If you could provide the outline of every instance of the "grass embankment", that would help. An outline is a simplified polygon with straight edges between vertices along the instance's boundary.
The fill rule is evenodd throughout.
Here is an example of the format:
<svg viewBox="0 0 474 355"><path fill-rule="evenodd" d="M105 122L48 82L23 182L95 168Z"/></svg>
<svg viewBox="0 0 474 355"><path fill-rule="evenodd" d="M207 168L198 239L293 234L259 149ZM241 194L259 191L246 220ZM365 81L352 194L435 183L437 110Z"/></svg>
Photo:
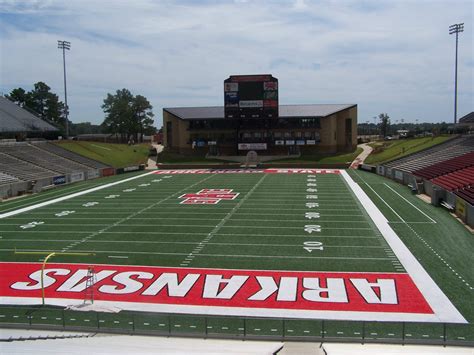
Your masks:
<svg viewBox="0 0 474 355"><path fill-rule="evenodd" d="M173 153L167 152L160 152L157 157L157 163L170 164L197 164L195 163L204 164L221 164L226 162L222 160L212 159L207 159L203 156L190 156Z"/></svg>
<svg viewBox="0 0 474 355"><path fill-rule="evenodd" d="M341 154L335 155L324 155L320 154L308 155L302 155L298 158L278 160L274 162L283 163L289 162L294 163L300 162L307 163L311 162L323 164L339 164L350 163L362 152L362 148L357 148L354 152L350 153Z"/></svg>
<svg viewBox="0 0 474 355"><path fill-rule="evenodd" d="M81 141L64 141L57 143L59 146L79 154L101 162L108 165L118 168L146 163L148 158L149 148L149 144L139 144L131 146L124 144L117 144Z"/></svg>
<svg viewBox="0 0 474 355"><path fill-rule="evenodd" d="M437 137L428 137L388 141L378 142L370 144L374 150L367 158L365 161L366 164L379 164L383 162L399 158L431 147L432 146L442 143L453 137L451 136L439 136Z"/></svg>

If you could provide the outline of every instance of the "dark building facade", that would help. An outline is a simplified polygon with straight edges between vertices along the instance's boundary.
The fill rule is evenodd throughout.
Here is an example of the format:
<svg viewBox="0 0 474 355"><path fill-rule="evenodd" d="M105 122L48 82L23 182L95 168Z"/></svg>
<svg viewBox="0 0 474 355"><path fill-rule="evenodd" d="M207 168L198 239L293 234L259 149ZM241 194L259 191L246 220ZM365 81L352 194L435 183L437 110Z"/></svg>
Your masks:
<svg viewBox="0 0 474 355"><path fill-rule="evenodd" d="M357 104L315 104L313 105L279 105L279 117L269 118L224 118L224 107L195 107L167 108L163 109L163 144L168 151L184 154L243 155L250 150L255 150L261 155L268 155L304 153L321 153L330 154L353 151L357 144Z"/></svg>

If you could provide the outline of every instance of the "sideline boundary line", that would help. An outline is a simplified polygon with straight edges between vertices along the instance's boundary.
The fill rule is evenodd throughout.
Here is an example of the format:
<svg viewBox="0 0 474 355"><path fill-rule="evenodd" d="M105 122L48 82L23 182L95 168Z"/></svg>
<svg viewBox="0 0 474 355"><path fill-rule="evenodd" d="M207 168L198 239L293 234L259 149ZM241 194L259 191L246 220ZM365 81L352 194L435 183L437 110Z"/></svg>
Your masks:
<svg viewBox="0 0 474 355"><path fill-rule="evenodd" d="M409 204L416 209L430 220L432 221L432 223L436 224L437 222L420 209L413 204L404 197L401 195L390 186L388 184L384 183L385 187L386 186L401 198Z"/></svg>
<svg viewBox="0 0 474 355"><path fill-rule="evenodd" d="M152 174L153 174L153 171L139 175L126 179L103 185L71 194L36 204L26 207L15 210L1 214L0 215L0 219L1 219L15 215L45 206L49 205L66 200L100 190L123 183Z"/></svg>

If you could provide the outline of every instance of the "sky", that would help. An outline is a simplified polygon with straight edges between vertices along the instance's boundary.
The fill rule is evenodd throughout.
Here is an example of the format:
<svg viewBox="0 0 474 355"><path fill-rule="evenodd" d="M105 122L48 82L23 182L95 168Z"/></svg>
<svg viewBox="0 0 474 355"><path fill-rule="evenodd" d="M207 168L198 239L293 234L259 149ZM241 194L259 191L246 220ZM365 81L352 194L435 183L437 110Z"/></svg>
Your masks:
<svg viewBox="0 0 474 355"><path fill-rule="evenodd" d="M7 94L14 88L32 89L34 82L43 81L64 101L62 50L57 48L57 40L71 41L71 50L66 52L67 88L70 120L75 123L83 122L102 123L105 115L100 106L107 94L123 88L146 97L153 106L156 127L161 127L163 107L206 106L223 106L223 81L231 75L250 74L271 74L279 80L279 104L358 104L358 122L373 122L373 117L383 112L388 114L393 122L452 122L454 118L454 85L455 35L449 35L448 26L464 22L464 32L459 35L458 82L458 118L473 111L474 95L473 23L474 5L473 0L335 0L322 1L182 0L0 0L0 93Z"/></svg>

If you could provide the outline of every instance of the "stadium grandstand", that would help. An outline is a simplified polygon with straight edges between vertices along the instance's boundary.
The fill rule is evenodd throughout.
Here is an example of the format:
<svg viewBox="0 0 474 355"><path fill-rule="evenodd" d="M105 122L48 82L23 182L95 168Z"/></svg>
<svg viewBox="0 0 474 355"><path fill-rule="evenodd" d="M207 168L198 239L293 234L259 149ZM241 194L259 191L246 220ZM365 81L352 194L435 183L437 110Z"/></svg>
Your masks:
<svg viewBox="0 0 474 355"><path fill-rule="evenodd" d="M377 173L411 186L414 192L425 193L431 197L432 204L436 206L443 206L454 212L468 225L474 226L474 135L458 136L443 143L422 151L377 166Z"/></svg>
<svg viewBox="0 0 474 355"><path fill-rule="evenodd" d="M29 192L37 192L58 185L89 179L96 178L105 174L110 170L109 166L99 162L64 149L54 144L45 141L37 142L0 142L0 198L10 197Z"/></svg>
<svg viewBox="0 0 474 355"><path fill-rule="evenodd" d="M13 134L25 133L23 134L34 133L58 132L57 128L51 124L41 119L32 113L25 109L20 107L6 98L1 96L0 97L0 136L9 136Z"/></svg>
<svg viewBox="0 0 474 355"><path fill-rule="evenodd" d="M0 198L6 198L29 192L38 192L44 189L64 184L98 177L102 175L104 170L107 174L110 167L104 164L69 151L46 141L16 142L29 136L38 137L48 136L52 133L57 136L58 132L57 128L26 110L18 106L4 97L0 97L0 131L1 137L17 137L0 139Z"/></svg>
<svg viewBox="0 0 474 355"><path fill-rule="evenodd" d="M467 128L470 132L474 131L474 112L470 112L461 118L459 120L458 126L461 128Z"/></svg>

